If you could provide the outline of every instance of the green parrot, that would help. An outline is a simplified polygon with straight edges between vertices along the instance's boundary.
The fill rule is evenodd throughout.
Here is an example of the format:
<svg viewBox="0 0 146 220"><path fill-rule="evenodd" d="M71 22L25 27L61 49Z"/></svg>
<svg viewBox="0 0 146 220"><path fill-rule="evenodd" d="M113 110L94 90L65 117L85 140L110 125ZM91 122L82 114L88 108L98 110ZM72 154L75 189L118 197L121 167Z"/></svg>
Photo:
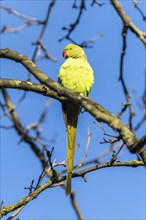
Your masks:
<svg viewBox="0 0 146 220"><path fill-rule="evenodd" d="M64 49L62 55L65 59L65 61L61 66L58 75L58 82L64 87L74 91L79 94L83 96L88 96L94 82L94 78L93 71L90 65L87 60L87 58L83 49L79 46L72 44L68 44ZM76 137L76 131L78 119L78 116L81 110L81 106L77 104L70 101L69 101L62 103L62 107L64 119L66 127L67 145L67 168L66 189L66 195L71 195L71 183L72 173L74 162L75 141Z"/></svg>

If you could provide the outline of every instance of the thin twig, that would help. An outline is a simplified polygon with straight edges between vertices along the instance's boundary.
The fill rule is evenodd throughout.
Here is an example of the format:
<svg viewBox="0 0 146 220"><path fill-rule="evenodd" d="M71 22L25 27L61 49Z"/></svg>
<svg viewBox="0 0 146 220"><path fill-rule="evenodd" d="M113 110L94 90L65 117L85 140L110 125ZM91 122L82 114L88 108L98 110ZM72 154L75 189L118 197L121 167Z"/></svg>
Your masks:
<svg viewBox="0 0 146 220"><path fill-rule="evenodd" d="M28 27L32 25L32 23L28 22L25 23L15 28L8 26L4 26L0 31L0 33L9 33L7 32L12 33L16 33L21 31L22 30L23 30Z"/></svg>
<svg viewBox="0 0 146 220"><path fill-rule="evenodd" d="M130 101L130 95L126 86L125 80L124 79L124 75L123 77L124 73L123 69L124 67L124 60L126 52L127 44L126 40L127 36L128 27L125 25L123 26L122 35L123 43L121 55L120 62L120 74L119 79L121 82L123 89L126 100L129 107L129 124L131 131L133 127L132 124L132 120L134 115L135 115L132 105Z"/></svg>
<svg viewBox="0 0 146 220"><path fill-rule="evenodd" d="M121 145L117 152L116 151L114 148L112 155L112 158L109 162L109 163L111 166L114 162L115 164L115 160L116 161L118 157L117 157L119 153L120 153L123 148L124 144L123 142L120 143Z"/></svg>
<svg viewBox="0 0 146 220"><path fill-rule="evenodd" d="M1 4L0 3L0 8L4 9L6 11L10 14L12 14L22 19L26 20L30 22L33 22L39 24L40 24L44 23L36 18L32 18L17 11L15 9L9 8Z"/></svg>
<svg viewBox="0 0 146 220"><path fill-rule="evenodd" d="M96 121L93 122L100 127L103 131L103 140L105 141L101 141L100 144L103 144L108 143L112 144L120 140L121 139L120 135L118 136L113 135L106 132L105 128L102 126ZM105 139L104 135L114 138L111 140L112 139L107 140Z"/></svg>
<svg viewBox="0 0 146 220"><path fill-rule="evenodd" d="M33 42L33 46L35 44L36 46L34 52L32 56L32 60L34 63L38 61L38 57L39 59L41 52L41 48L44 51L45 55L46 58L50 60L55 62L58 61L56 58L52 57L45 47L42 42L43 38L44 35L48 24L52 9L56 2L56 0L52 0L48 7L47 13L45 18L43 22L43 26L40 33L38 40L34 43ZM19 99L19 103L21 99L22 102L26 97L27 93L27 92L24 92L23 96ZM28 72L27 81L31 81L31 76L30 72Z"/></svg>
<svg viewBox="0 0 146 220"><path fill-rule="evenodd" d="M43 45L41 41L39 39L36 44L35 42L36 45L37 43L38 51L40 50L38 49L42 49L42 51L43 51L45 55L41 58L42 57L37 58L36 62L37 60L38 62L38 58L39 60L45 58L46 58L51 61L53 62L57 62L60 61L56 58L51 56L47 49L47 47Z"/></svg>
<svg viewBox="0 0 146 220"><path fill-rule="evenodd" d="M41 42L42 44L42 40L45 33L45 31L49 22L49 20L53 6L55 5L56 0L52 0L48 7L48 8L45 20L44 19L44 24L39 36L39 37L36 43L36 47L32 57L32 61L35 62L37 61L36 57L38 56L38 53L40 49L40 44ZM37 43L38 41L39 43Z"/></svg>
<svg viewBox="0 0 146 220"><path fill-rule="evenodd" d="M134 7L138 10L142 17L143 21L146 21L146 17L142 11L139 6L139 4L137 0L133 0Z"/></svg>
<svg viewBox="0 0 146 220"><path fill-rule="evenodd" d="M1 208L0 217L2 217L15 210L25 205L34 199L42 192L48 188L49 188L53 185L52 184L59 182L57 183L64 181L66 178L66 176L62 176L64 177L59 177L58 180L55 181L52 179L48 181L44 184L31 193L30 195L26 196L19 201L14 204L7 206L5 206ZM144 166L144 164L142 161L134 160L133 161L117 162L114 163L110 165L108 162L98 165L96 165L78 172L73 174L72 178L79 177L81 177L88 173L92 172L96 170L112 167L119 167L123 166L128 167L133 167Z"/></svg>
<svg viewBox="0 0 146 220"><path fill-rule="evenodd" d="M78 170L81 166L82 168L82 165L87 156L88 150L90 144L92 133L91 135L90 131L88 127L88 137L86 147L85 152L79 164L73 169L73 173L77 172L75 171Z"/></svg>
<svg viewBox="0 0 146 220"><path fill-rule="evenodd" d="M67 34L63 37L59 39L59 43L60 42L65 39L69 40L73 43L75 43L74 39L73 41L72 38L70 36L72 33L76 28L80 21L84 10L86 9L85 4L85 0L80 0L80 4L79 11L78 15L74 23L72 25L71 23L69 28L63 27L61 28L66 31L67 31Z"/></svg>
<svg viewBox="0 0 146 220"><path fill-rule="evenodd" d="M75 198L75 192L72 192L70 198L71 203L76 213L77 217L79 220L83 220L83 217L78 205Z"/></svg>
<svg viewBox="0 0 146 220"><path fill-rule="evenodd" d="M5 220L10 220L17 216L20 212L25 206L24 204L23 206L22 206L15 211L15 212L10 216Z"/></svg>
<svg viewBox="0 0 146 220"><path fill-rule="evenodd" d="M146 123L146 115L144 115L141 119L133 129L135 130L133 131L136 131L141 127L143 123Z"/></svg>
<svg viewBox="0 0 146 220"><path fill-rule="evenodd" d="M104 3L99 2L99 0L92 0L91 6L92 8L95 4L101 7L102 6L106 3L102 2Z"/></svg>
<svg viewBox="0 0 146 220"><path fill-rule="evenodd" d="M89 165L94 164L101 164L101 162L100 162L102 158L103 158L107 155L112 151L118 149L120 146L121 148L121 143L117 143L119 144L116 144L116 146L112 144L112 146L111 144L109 148L108 148L99 155L97 155L99 156L95 158L85 162L82 164L82 168ZM58 171L58 175L60 175L66 173L66 169L64 170L63 170L59 172ZM78 165L74 165L74 169L75 168L79 165L77 164Z"/></svg>
<svg viewBox="0 0 146 220"><path fill-rule="evenodd" d="M28 143L32 150L35 154L40 160L42 163L43 164L45 165L46 163L44 156L45 155L41 152L36 144L32 139L33 138L29 136L24 130L24 128L21 123L17 113L15 109L14 110L13 105L11 101L7 91L5 90L7 89L2 88L2 93L8 109L12 109L13 107L13 111L10 111L10 112L14 126L15 129L18 133L24 142Z"/></svg>

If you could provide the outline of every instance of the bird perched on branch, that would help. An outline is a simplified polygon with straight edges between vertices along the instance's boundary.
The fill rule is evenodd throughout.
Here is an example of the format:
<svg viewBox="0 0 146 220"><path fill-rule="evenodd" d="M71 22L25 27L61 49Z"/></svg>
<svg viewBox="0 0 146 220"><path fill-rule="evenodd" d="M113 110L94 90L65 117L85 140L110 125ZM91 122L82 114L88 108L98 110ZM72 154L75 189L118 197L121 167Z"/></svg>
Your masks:
<svg viewBox="0 0 146 220"><path fill-rule="evenodd" d="M62 55L65 59L65 61L61 67L60 68L58 75L58 80L60 84L66 88L70 89L83 96L88 96L94 82L94 78L93 71L90 65L87 60L87 58L83 49L79 46L72 44L68 44L64 49ZM66 127L67 145L67 169L66 190L66 195L70 195L71 193L71 183L72 173L74 161L74 154L75 146L76 132L78 117L79 114L81 110L81 108L79 104L71 102L72 101L67 101L62 104L62 106L64 119Z"/></svg>

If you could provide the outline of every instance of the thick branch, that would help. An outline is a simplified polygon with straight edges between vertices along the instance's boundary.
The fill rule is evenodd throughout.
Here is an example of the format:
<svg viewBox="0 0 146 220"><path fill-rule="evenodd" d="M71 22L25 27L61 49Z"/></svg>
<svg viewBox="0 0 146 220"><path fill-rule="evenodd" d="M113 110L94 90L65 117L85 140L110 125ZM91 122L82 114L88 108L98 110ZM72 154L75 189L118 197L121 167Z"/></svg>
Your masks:
<svg viewBox="0 0 146 220"><path fill-rule="evenodd" d="M0 88L6 88L17 89L25 91L29 91L33 92L46 96L56 99L57 99L62 102L63 101L67 100L66 98L62 96L58 96L58 94L54 91L50 89L45 85L31 82L29 81L15 80L3 78L1 79L0 80Z"/></svg>
<svg viewBox="0 0 146 220"><path fill-rule="evenodd" d="M121 4L116 0L111 0L111 2L117 12L126 26L135 34L136 34L139 39L144 43L145 46L146 44L146 33L141 31L142 30L138 29L139 28L135 26L135 24L131 21L130 17L127 16Z"/></svg>
<svg viewBox="0 0 146 220"><path fill-rule="evenodd" d="M134 133L131 132L127 125L126 125L120 121L120 119L115 116L110 112L99 104L92 100L87 97L82 97L76 93L70 90L63 87L58 83L54 81L42 72L29 58L15 51L8 49L1 49L0 52L0 57L10 59L20 63L30 72L32 73L34 77L38 79L40 83L44 84L50 89L54 91L60 96L64 96L70 99L71 101L79 103L83 108L87 111L97 120L103 122L107 124L112 128L120 133L120 135L123 141L131 152L139 153L145 163L146 163L146 148L143 146L135 152L133 149L135 149L134 147L139 140Z"/></svg>
<svg viewBox="0 0 146 220"><path fill-rule="evenodd" d="M2 217L15 210L25 205L31 201L32 200L36 198L37 198L38 195L45 190L50 187L55 183L56 184L65 180L66 178L66 176L62 176L64 177L59 177L57 181L50 180L46 182L46 183L35 190L33 192L16 203L9 206L7 206L3 207L0 211L0 217ZM114 162L114 164L106 163L98 165L93 166L89 168L83 170L74 174L73 174L72 178L78 177L82 177L86 174L94 171L97 170L110 167L121 167L119 166L133 167L144 166L143 162L141 161L133 160L135 161L119 162Z"/></svg>

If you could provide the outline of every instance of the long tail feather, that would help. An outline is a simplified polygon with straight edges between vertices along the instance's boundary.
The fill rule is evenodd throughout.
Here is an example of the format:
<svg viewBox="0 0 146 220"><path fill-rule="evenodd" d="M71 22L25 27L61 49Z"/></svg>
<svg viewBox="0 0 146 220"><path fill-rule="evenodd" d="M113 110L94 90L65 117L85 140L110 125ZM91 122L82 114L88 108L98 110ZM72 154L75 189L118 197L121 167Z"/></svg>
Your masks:
<svg viewBox="0 0 146 220"><path fill-rule="evenodd" d="M66 126L67 144L67 171L66 188L66 195L70 195L71 193L71 183L72 173L74 161L75 142L76 138L76 130L78 118L78 116L80 112L80 106L71 102L65 102L67 103L63 103L63 110L64 118Z"/></svg>
<svg viewBox="0 0 146 220"><path fill-rule="evenodd" d="M66 195L70 195L71 193L71 183L72 173L74 161L74 155L75 147L76 131L76 127L70 126L72 125L67 125L67 172L66 187Z"/></svg>

